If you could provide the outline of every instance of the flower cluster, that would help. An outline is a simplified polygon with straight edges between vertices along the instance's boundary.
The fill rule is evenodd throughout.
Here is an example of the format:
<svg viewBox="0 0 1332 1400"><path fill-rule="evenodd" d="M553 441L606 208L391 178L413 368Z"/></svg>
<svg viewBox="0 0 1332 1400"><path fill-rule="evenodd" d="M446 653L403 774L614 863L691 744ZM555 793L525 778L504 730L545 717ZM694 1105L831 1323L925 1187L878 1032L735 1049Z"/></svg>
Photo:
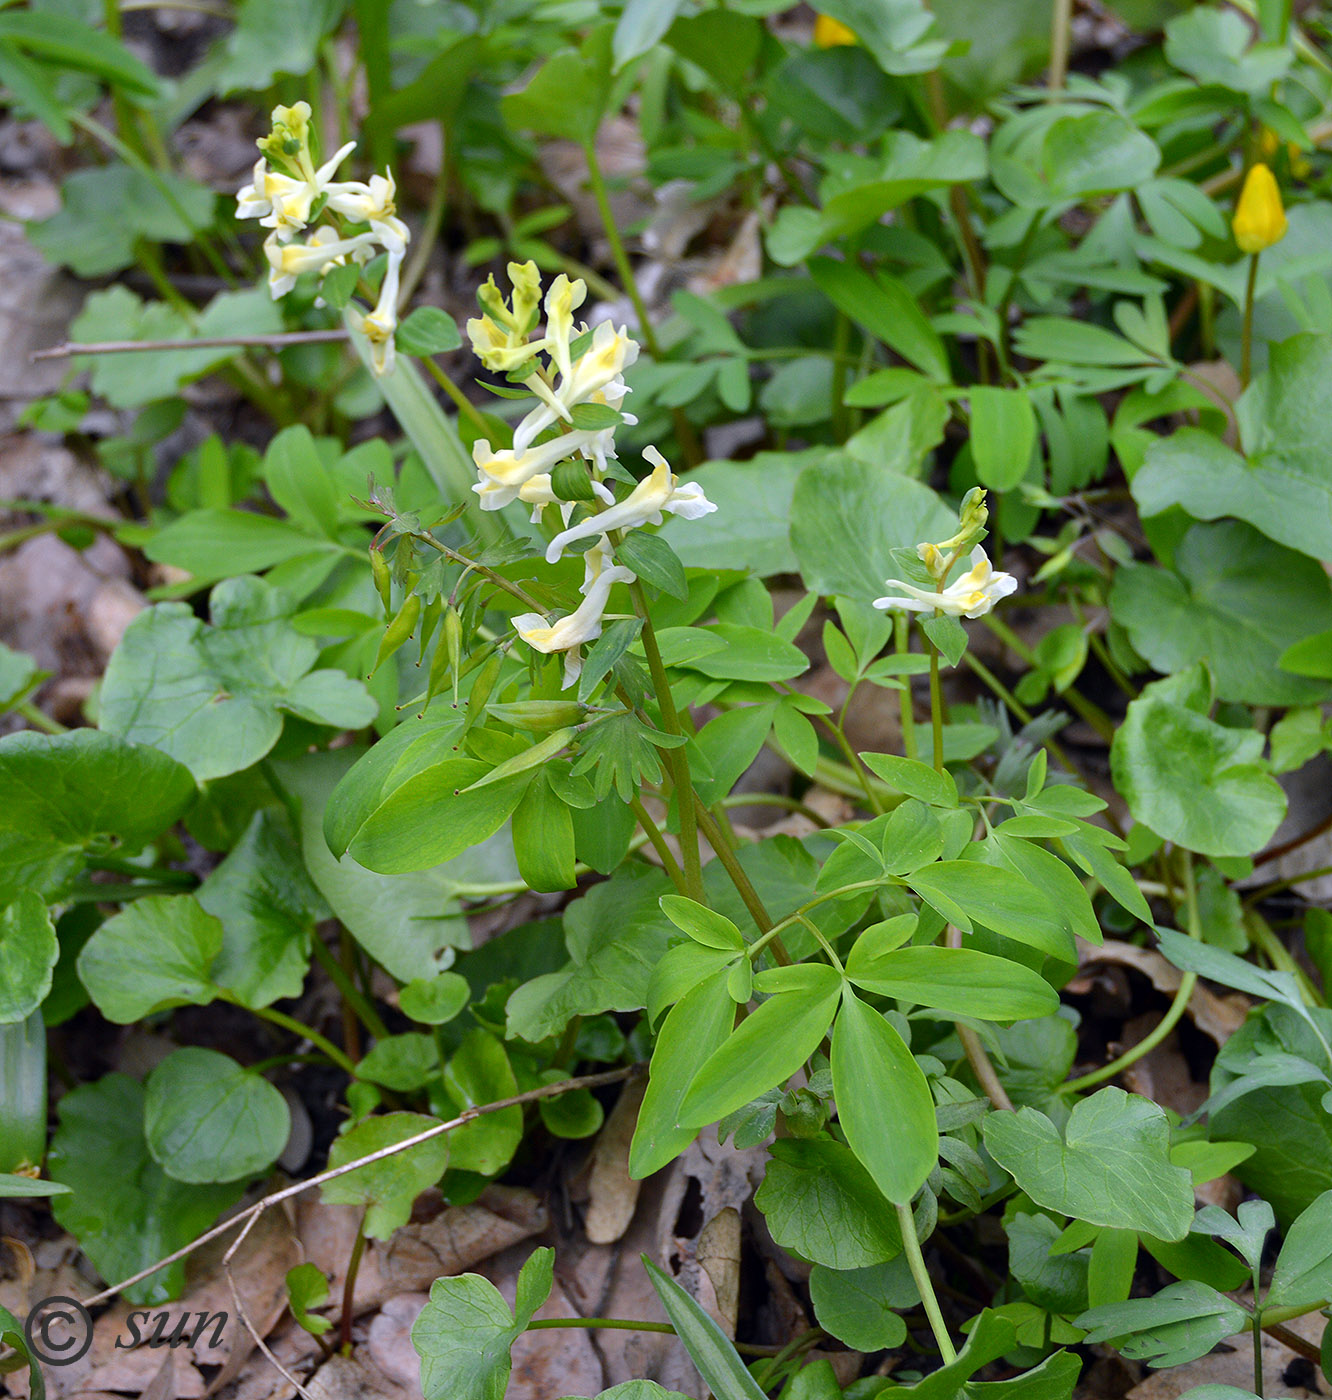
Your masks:
<svg viewBox="0 0 1332 1400"><path fill-rule="evenodd" d="M984 489L974 488L963 501L958 531L946 541L917 544L917 555L937 587L932 591L898 579L885 580L886 586L902 590L901 594L882 597L873 601L873 607L883 610L895 609L973 619L990 612L998 600L1014 593L1018 581L1010 574L994 569L979 539L983 535L988 515ZM945 585L948 574L970 544L971 569L951 584Z"/></svg>
<svg viewBox="0 0 1332 1400"><path fill-rule="evenodd" d="M238 218L254 218L272 231L264 242L271 295L276 299L289 292L302 272L313 271L321 275L350 260L362 265L382 249L389 257L375 308L363 318L361 329L370 342L374 372L379 376L392 371L400 272L410 234L406 224L395 215L395 184L391 172L373 176L369 183L333 180L338 167L355 147L355 142L344 145L328 160L316 168L311 143L309 104L302 102L273 109L271 134L257 143L261 152L250 183L237 192ZM346 234L326 223L306 233L312 221L330 212L353 226L367 225L367 229Z"/></svg>
<svg viewBox="0 0 1332 1400"><path fill-rule="evenodd" d="M513 619L520 639L540 653L565 653L565 687L580 675L582 644L599 637L610 591L615 583L633 583L637 575L614 560L615 543L626 531L661 522L666 513L694 520L716 509L696 483L681 483L657 448L648 446L643 454L654 470L620 501L606 481L614 460L616 427L638 421L621 407L628 391L622 372L636 361L639 346L620 328L604 321L592 329L573 320L586 295L585 282L558 275L542 299L538 268L530 262L507 267L513 290L507 303L491 277L477 295L484 313L467 324L469 339L482 363L529 388L538 402L515 427L512 448L495 448L484 438L472 446L480 481L474 486L484 510L498 510L516 500L532 505L532 522L540 522L546 505L559 505L563 528L546 546L546 560L554 564L573 543L592 540L584 555L583 599L575 612L551 625L539 613L524 614ZM552 475L562 463L583 462L585 491L558 492ZM577 499L590 491L589 514L570 525ZM534 335L542 308L546 321L542 335Z"/></svg>

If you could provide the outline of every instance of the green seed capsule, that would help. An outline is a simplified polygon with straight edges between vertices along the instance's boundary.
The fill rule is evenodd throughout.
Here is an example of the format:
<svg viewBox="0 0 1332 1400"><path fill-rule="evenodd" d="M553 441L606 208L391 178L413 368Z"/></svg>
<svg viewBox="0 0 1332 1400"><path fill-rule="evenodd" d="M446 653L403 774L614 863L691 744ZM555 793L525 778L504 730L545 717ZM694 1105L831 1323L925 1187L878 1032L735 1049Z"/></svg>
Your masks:
<svg viewBox="0 0 1332 1400"><path fill-rule="evenodd" d="M468 700L467 713L467 730L480 721L485 711L485 707L498 679L503 662L503 656L497 651L482 666L475 680Z"/></svg>
<svg viewBox="0 0 1332 1400"><path fill-rule="evenodd" d="M391 572L389 566L382 553L376 547L370 549L370 561L373 579L383 605L386 617L391 615Z"/></svg>
<svg viewBox="0 0 1332 1400"><path fill-rule="evenodd" d="M451 605L447 608L444 618L440 650L446 653L448 665L452 668L453 682L453 704L456 709L459 700L458 685L461 669L462 639L462 624L460 615L457 609Z"/></svg>
<svg viewBox="0 0 1332 1400"><path fill-rule="evenodd" d="M527 701L521 702L492 704L487 706L488 715L500 722L518 728L536 731L548 731L581 724L585 717L585 708L576 702L568 701Z"/></svg>
<svg viewBox="0 0 1332 1400"><path fill-rule="evenodd" d="M401 647L412 636L421 613L422 604L420 596L414 593L408 595L400 610L387 627L370 674L372 677L381 664Z"/></svg>

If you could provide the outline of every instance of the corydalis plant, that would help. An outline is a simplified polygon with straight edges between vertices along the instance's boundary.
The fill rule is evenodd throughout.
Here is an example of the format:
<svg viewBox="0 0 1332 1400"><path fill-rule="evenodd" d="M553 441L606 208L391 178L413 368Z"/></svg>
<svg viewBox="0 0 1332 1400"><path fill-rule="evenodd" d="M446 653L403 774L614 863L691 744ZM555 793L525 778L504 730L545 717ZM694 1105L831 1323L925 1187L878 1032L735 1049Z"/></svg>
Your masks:
<svg viewBox="0 0 1332 1400"><path fill-rule="evenodd" d="M388 256L375 307L361 319L360 328L370 343L373 372L381 376L392 372L401 268L410 234L406 224L396 216L393 173L373 176L369 183L332 180L337 168L356 147L355 141L342 146L329 160L315 167L308 103L273 109L271 134L257 143L262 153L255 166L251 182L237 193L238 218L253 218L272 230L264 242L272 298L286 296L302 273L314 272L321 276L350 262L365 265L381 248ZM324 215L337 215L340 227L322 223L302 239L312 221Z"/></svg>
<svg viewBox="0 0 1332 1400"><path fill-rule="evenodd" d="M533 506L532 522L540 522L546 505L559 504L564 528L546 546L546 560L555 564L575 542L592 541L584 555L583 601L574 612L554 623L536 612L513 618L520 639L537 652L565 655L564 685L567 689L581 675L581 645L598 638L613 585L635 583L637 574L614 558L628 531L661 523L665 512L694 520L716 509L696 483L681 484L658 449L648 445L643 454L654 470L620 500L605 480L615 460L615 429L637 421L618 407L628 392L622 371L637 359L638 344L609 322L575 326L573 314L586 298L585 283L559 275L545 296L545 335L533 336L541 303L539 274L534 263L508 265L514 293L506 304L492 278L478 293L484 314L468 322L468 335L482 363L530 389L538 401L515 428L513 448L495 450L486 439L475 442L473 454L480 478L474 489L484 510L498 510L518 499ZM588 513L573 523L579 508Z"/></svg>

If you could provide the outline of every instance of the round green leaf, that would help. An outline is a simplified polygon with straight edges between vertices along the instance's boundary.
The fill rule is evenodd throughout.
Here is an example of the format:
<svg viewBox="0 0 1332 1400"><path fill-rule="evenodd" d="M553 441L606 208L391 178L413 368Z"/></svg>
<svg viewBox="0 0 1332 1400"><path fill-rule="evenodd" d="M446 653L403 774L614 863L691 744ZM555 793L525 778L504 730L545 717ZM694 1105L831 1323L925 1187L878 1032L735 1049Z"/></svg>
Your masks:
<svg viewBox="0 0 1332 1400"><path fill-rule="evenodd" d="M836 1270L855 1269L883 1263L901 1254L902 1245L896 1217L869 1173L848 1146L827 1139L803 1140L786 1138L772 1144L772 1159L755 1197L776 1243L804 1258Z"/></svg>
<svg viewBox="0 0 1332 1400"><path fill-rule="evenodd" d="M175 1180L196 1183L228 1182L256 1176L271 1166L283 1149L290 1131L290 1112L280 1092L266 1080L219 1052L188 1046L174 1052L154 1070L147 1080L144 1119L146 1141L153 1158Z"/></svg>
<svg viewBox="0 0 1332 1400"><path fill-rule="evenodd" d="M239 1197L240 1185L191 1185L170 1178L150 1155L143 1131L145 1087L118 1072L70 1091L59 1101L59 1124L50 1146L49 1165L52 1177L70 1190L52 1199L52 1210L59 1224L78 1239L80 1247L104 1279L119 1280L139 1271L193 1240ZM127 1301L154 1304L179 1296L184 1286L184 1262L178 1260L124 1291Z"/></svg>
<svg viewBox="0 0 1332 1400"><path fill-rule="evenodd" d="M1168 1241L1182 1240L1192 1224L1194 1211L1192 1180L1188 1171L1171 1163L1169 1155L1169 1124L1163 1109L1145 1099L1109 1086L1075 1105L1062 1134L1047 1116L1029 1107L986 1117L982 1130L988 1151L1038 1205L1098 1226L1142 1231Z"/></svg>
<svg viewBox="0 0 1332 1400"><path fill-rule="evenodd" d="M325 1203L368 1206L364 1230L370 1238L385 1239L408 1220L415 1197L439 1180L449 1163L448 1134L442 1134L416 1146L354 1170L328 1182L320 1189ZM439 1124L441 1120L414 1113L400 1112L364 1119L337 1138L330 1149L329 1168L339 1167L404 1141Z"/></svg>
<svg viewBox="0 0 1332 1400"><path fill-rule="evenodd" d="M1286 799L1282 789L1261 765L1263 736L1256 730L1226 728L1207 718L1207 684L1200 667L1148 687L1130 705L1111 747L1111 768L1115 785L1134 817L1160 835L1192 851L1211 856L1244 856L1266 845L1285 815Z"/></svg>
<svg viewBox="0 0 1332 1400"><path fill-rule="evenodd" d="M471 993L468 983L459 973L443 972L435 977L415 979L402 988L399 999L400 1009L413 1020L424 1024L441 1025L452 1021L468 1003Z"/></svg>
<svg viewBox="0 0 1332 1400"><path fill-rule="evenodd" d="M811 1272L809 1282L811 1298L819 1325L853 1349L868 1352L901 1346L906 1336L905 1322L893 1308L911 1307L920 1300L903 1258L899 1256L891 1261L854 1270L835 1270L817 1264Z"/></svg>
<svg viewBox="0 0 1332 1400"><path fill-rule="evenodd" d="M867 603L884 593L885 579L897 575L891 551L904 547L914 548L919 542L945 538L956 529L956 517L930 488L908 477L887 472L845 454L835 453L804 469L796 483L791 512L791 541L807 588L820 594L842 596Z"/></svg>
<svg viewBox="0 0 1332 1400"><path fill-rule="evenodd" d="M55 931L44 900L33 891L25 891L12 903L0 910L0 1024L24 1021L44 1000L52 984L52 974L59 952Z"/></svg>
<svg viewBox="0 0 1332 1400"><path fill-rule="evenodd" d="M1174 572L1146 565L1129 565L1118 570L1110 599L1113 615L1126 629L1134 648L1159 671L1172 675L1201 660L1207 663L1222 699L1265 705L1287 705L1319 700L1327 694L1327 683L1282 671L1278 661L1283 652L1312 633L1332 627L1332 585L1316 561L1278 545L1240 521L1193 525L1176 548Z"/></svg>
<svg viewBox="0 0 1332 1400"><path fill-rule="evenodd" d="M5 795L5 822L0 834L0 899L8 900L24 889L52 895L80 868L85 852L115 849L119 855L137 850L178 818L197 795L189 771L161 752L87 728L56 736L23 732L0 739L0 789Z"/></svg>
<svg viewBox="0 0 1332 1400"><path fill-rule="evenodd" d="M205 1005L218 993L209 973L223 945L222 922L204 911L193 895L151 896L135 901L99 927L85 945L77 961L78 975L104 1017L125 1025L157 1011L185 1004Z"/></svg>

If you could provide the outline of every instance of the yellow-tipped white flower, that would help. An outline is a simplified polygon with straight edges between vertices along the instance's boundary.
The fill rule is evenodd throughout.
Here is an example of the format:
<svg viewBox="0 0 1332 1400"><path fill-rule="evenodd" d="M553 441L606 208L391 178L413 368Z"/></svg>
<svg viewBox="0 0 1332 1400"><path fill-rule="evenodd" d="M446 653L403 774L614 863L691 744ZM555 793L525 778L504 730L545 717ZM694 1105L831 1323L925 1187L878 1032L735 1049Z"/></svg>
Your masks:
<svg viewBox="0 0 1332 1400"><path fill-rule="evenodd" d="M896 579L885 580L888 587L902 590L902 595L890 595L873 600L873 607L883 610L898 609L924 613L935 612L956 617L977 618L989 612L998 600L1016 591L1018 581L1011 574L994 570L983 547L977 544L970 556L972 568L952 584L935 593Z"/></svg>
<svg viewBox="0 0 1332 1400"><path fill-rule="evenodd" d="M580 279L572 281L561 273L552 284L545 298L545 308L547 315L546 342L550 355L563 378L569 378L572 373L570 345L574 325L573 314L584 302L586 295L586 284Z"/></svg>
<svg viewBox="0 0 1332 1400"><path fill-rule="evenodd" d="M345 260L347 256L358 257L373 246L374 236L368 233L341 240L332 229L320 228L305 243L282 241L276 229L264 242L264 251L270 268L269 287L272 298L278 299L290 291L301 273L312 271L321 273Z"/></svg>
<svg viewBox="0 0 1332 1400"><path fill-rule="evenodd" d="M403 250L411 234L404 222L396 216L396 186L391 170L383 176L373 175L368 183L350 182L329 185L327 208L352 221L368 223L372 231L387 251Z"/></svg>
<svg viewBox="0 0 1332 1400"><path fill-rule="evenodd" d="M370 343L372 370L376 377L382 377L393 372L395 357L394 337L397 327L397 301L403 248L390 249L383 280L375 309L363 318L361 328Z"/></svg>
<svg viewBox="0 0 1332 1400"><path fill-rule="evenodd" d="M571 365L571 373L562 376L558 386L553 390L536 376L529 377L527 384L542 402L525 417L515 430L515 448L522 451L540 432L560 421L571 422L573 406L589 401L615 384L625 369L636 361L639 347L626 333L623 326L617 331L610 322L602 322L594 329L592 345Z"/></svg>
<svg viewBox="0 0 1332 1400"><path fill-rule="evenodd" d="M478 495L482 510L498 510L516 500L532 505L531 522L540 522L545 506L553 504L560 506L563 520L566 525L574 503L557 497L554 493L550 474L545 473L534 476L517 486L502 483L486 477L472 488ZM599 500L608 505L614 505L614 495L604 483L592 480L590 487Z"/></svg>
<svg viewBox="0 0 1332 1400"><path fill-rule="evenodd" d="M601 636L603 618L611 588L617 583L633 583L637 577L631 570L617 565L607 566L610 558L609 543L604 539L585 556L584 600L577 610L551 625L540 614L530 613L517 616L512 620L520 638L528 645L545 654L565 652L564 685L566 689L576 681L582 669L581 645Z"/></svg>
<svg viewBox="0 0 1332 1400"><path fill-rule="evenodd" d="M251 182L237 193L237 216L241 218L257 218L262 226L273 228L287 241L305 229L309 221L313 204L325 191L338 166L355 147L354 141L342 147L335 155L307 177L298 178L270 169L266 160L261 157L254 169Z"/></svg>
<svg viewBox="0 0 1332 1400"><path fill-rule="evenodd" d="M528 447L520 452L510 449L493 450L487 440L477 440L473 446L474 461L483 478L482 485L488 480L504 486L518 487L535 476L549 472L555 465L573 456L600 434L594 430L576 430L545 442Z"/></svg>
<svg viewBox="0 0 1332 1400"><path fill-rule="evenodd" d="M613 529L627 530L650 524L660 524L664 513L676 514L686 519L698 518L718 509L704 495L702 487L692 482L681 486L668 464L654 446L644 449L644 457L655 466L652 474L639 483L625 500L559 533L550 543L546 551L547 562L555 563L574 540L606 534Z"/></svg>

